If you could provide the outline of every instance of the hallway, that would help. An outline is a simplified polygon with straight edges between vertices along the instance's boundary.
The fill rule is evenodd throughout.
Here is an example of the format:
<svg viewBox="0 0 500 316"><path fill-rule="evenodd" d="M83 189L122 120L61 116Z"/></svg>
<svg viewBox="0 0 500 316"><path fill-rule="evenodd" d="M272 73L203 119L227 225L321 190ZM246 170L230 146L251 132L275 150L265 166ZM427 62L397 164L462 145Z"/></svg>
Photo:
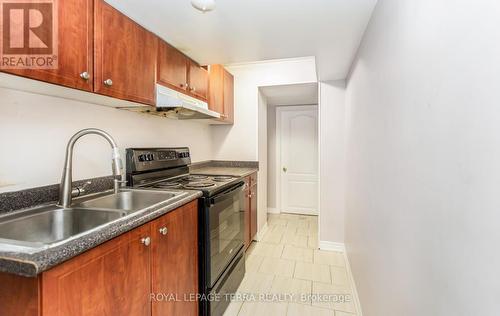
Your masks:
<svg viewBox="0 0 500 316"><path fill-rule="evenodd" d="M291 315L357 316L356 299L353 295L351 278L343 253L338 252L318 250L318 217L286 214L275 215L268 214L268 230L264 235L261 242L254 242L247 253L245 278L239 288L238 295L226 311L225 316L264 315Z"/></svg>

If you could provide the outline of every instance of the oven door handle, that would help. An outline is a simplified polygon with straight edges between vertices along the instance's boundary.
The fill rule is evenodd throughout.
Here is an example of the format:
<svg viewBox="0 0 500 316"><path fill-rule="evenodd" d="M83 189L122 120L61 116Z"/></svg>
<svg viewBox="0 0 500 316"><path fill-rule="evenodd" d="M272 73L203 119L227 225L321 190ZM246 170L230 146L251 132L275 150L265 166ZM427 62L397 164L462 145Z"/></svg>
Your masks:
<svg viewBox="0 0 500 316"><path fill-rule="evenodd" d="M237 184L237 186L231 188L217 195L210 199L210 204L213 205L221 201L226 199L231 196L232 196L236 193L243 190L244 182L241 182Z"/></svg>

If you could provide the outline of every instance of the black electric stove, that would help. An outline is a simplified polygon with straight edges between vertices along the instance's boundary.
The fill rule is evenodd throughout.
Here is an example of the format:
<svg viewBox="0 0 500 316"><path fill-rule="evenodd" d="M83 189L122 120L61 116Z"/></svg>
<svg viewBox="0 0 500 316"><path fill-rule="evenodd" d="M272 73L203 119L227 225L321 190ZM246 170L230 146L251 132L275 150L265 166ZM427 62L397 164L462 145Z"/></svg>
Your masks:
<svg viewBox="0 0 500 316"><path fill-rule="evenodd" d="M148 188L160 190L199 190L204 194L199 200L199 226L200 293L202 297L200 301L200 315L218 316L223 314L230 302L230 295L235 293L245 274L245 264L243 248L244 220L244 182L241 178L232 176L190 174L188 166L191 162L189 148L131 148L126 150L126 169L128 186L139 188Z"/></svg>

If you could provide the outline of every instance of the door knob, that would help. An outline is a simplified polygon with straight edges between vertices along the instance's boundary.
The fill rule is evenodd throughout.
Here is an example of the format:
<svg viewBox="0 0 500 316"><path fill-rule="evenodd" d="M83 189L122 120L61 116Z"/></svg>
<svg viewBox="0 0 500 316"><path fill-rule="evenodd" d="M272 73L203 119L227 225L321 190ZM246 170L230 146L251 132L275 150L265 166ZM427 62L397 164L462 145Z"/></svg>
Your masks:
<svg viewBox="0 0 500 316"><path fill-rule="evenodd" d="M104 85L108 86L112 86L113 82L111 79L107 79L104 81Z"/></svg>
<svg viewBox="0 0 500 316"><path fill-rule="evenodd" d="M145 245L145 246L149 246L151 242L151 238L150 237L146 237L141 239L141 243Z"/></svg>
<svg viewBox="0 0 500 316"><path fill-rule="evenodd" d="M168 231L168 228L167 227L163 227L159 229L159 232L163 235L167 235Z"/></svg>
<svg viewBox="0 0 500 316"><path fill-rule="evenodd" d="M287 168L285 167L283 167L283 172L287 173L285 172L287 172Z"/></svg>
<svg viewBox="0 0 500 316"><path fill-rule="evenodd" d="M88 72L85 71L81 73L80 76L82 79L86 80L90 79L90 76Z"/></svg>

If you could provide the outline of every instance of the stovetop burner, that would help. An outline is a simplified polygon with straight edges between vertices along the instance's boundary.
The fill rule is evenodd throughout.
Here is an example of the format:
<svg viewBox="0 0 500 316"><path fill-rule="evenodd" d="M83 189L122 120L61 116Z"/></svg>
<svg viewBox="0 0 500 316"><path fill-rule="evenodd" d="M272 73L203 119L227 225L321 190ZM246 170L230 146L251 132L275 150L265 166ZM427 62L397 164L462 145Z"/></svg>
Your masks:
<svg viewBox="0 0 500 316"><path fill-rule="evenodd" d="M194 183L189 183L184 185L185 188L195 188L193 189L201 188L205 188L212 187L216 185L215 183L205 182L192 182Z"/></svg>
<svg viewBox="0 0 500 316"><path fill-rule="evenodd" d="M234 179L234 177L230 176L216 176L211 180L218 182L223 182L228 181Z"/></svg>
<svg viewBox="0 0 500 316"><path fill-rule="evenodd" d="M184 176L183 180L192 181L199 181L208 179L208 176L204 175L189 175L185 177Z"/></svg>
<svg viewBox="0 0 500 316"><path fill-rule="evenodd" d="M181 183L177 182L161 182L156 184L152 187L157 188L178 188L182 187Z"/></svg>

